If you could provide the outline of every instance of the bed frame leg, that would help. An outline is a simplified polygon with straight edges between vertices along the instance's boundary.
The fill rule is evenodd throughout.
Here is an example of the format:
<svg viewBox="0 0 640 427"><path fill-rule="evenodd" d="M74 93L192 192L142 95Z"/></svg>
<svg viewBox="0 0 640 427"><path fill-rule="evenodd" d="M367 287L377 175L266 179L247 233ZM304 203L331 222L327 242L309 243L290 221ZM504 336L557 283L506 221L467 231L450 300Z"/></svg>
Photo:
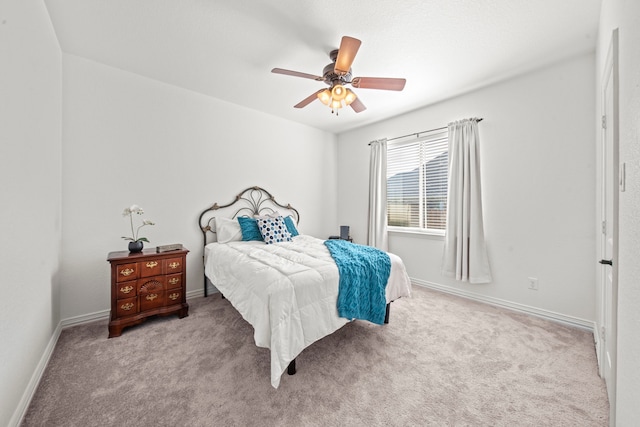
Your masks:
<svg viewBox="0 0 640 427"><path fill-rule="evenodd" d="M297 360L293 359L288 366L287 371L288 375L294 375L296 372L296 361Z"/></svg>
<svg viewBox="0 0 640 427"><path fill-rule="evenodd" d="M207 287L207 279L205 275L204 278L204 297L207 297L208 296Z"/></svg>
<svg viewBox="0 0 640 427"><path fill-rule="evenodd" d="M384 323L387 324L389 323L390 309L390 303L387 303L386 306L386 311L385 316Z"/></svg>

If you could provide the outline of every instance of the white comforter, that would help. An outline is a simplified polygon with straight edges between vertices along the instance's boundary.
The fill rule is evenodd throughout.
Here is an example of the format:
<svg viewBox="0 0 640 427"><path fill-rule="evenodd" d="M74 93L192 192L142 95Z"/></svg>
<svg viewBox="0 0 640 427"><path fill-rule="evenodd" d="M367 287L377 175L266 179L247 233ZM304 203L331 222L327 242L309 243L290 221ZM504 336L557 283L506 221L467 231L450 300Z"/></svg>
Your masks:
<svg viewBox="0 0 640 427"><path fill-rule="evenodd" d="M292 360L305 348L317 340L334 332L350 320L338 316L336 305L337 301L339 276L338 269L323 240L300 234L290 242L267 245L263 242L247 242L211 243L205 247L205 274L218 289L253 327L256 346L271 349L271 385L277 389L282 374ZM411 284L401 259L393 254L389 254L392 262L391 272L386 289L387 302L411 295Z"/></svg>

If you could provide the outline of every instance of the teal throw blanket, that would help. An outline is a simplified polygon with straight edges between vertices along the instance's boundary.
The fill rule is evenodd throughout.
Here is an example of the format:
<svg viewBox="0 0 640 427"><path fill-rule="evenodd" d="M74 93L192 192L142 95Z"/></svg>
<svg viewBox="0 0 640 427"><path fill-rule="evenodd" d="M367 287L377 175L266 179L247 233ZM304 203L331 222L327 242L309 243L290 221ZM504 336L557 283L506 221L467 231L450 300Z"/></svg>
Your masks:
<svg viewBox="0 0 640 427"><path fill-rule="evenodd" d="M336 263L339 271L339 290L337 306L339 315L345 318L366 320L378 324L383 324L386 312L386 303L385 290L391 268L391 262L387 253L376 248L352 243L344 240L335 239L324 242Z"/></svg>

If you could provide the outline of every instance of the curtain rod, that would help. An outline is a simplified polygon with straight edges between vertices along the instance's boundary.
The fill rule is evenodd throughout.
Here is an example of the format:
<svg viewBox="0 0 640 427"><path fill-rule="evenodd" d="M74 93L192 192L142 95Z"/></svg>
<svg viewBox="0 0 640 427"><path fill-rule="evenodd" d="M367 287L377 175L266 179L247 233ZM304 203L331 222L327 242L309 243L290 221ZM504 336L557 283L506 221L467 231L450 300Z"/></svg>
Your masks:
<svg viewBox="0 0 640 427"><path fill-rule="evenodd" d="M418 136L421 134L435 131L439 130L443 130L448 128L448 126L444 126L442 127L436 128L419 132L405 135L387 139L387 141L391 141L411 136ZM478 122L482 121L484 119L482 118L477 118L479 119L474 119ZM367 144L371 146L371 143Z"/></svg>

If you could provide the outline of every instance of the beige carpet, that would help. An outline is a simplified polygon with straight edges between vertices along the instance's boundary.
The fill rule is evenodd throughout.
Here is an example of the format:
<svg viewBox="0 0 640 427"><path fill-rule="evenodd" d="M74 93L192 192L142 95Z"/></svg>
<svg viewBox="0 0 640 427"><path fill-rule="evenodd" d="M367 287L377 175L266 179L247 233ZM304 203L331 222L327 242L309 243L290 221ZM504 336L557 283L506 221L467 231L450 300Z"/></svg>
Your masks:
<svg viewBox="0 0 640 427"><path fill-rule="evenodd" d="M269 378L269 352L253 345L252 329L220 295L190 300L190 316L180 320L176 316L154 319L126 330L120 338L107 339L106 320L64 330L22 425L28 426L437 426L607 426L609 408L603 381L598 377L591 333L414 286L414 297L392 303L390 325L380 326L357 320L306 349L298 358L298 374L291 376L284 374L279 390L271 388Z"/></svg>

